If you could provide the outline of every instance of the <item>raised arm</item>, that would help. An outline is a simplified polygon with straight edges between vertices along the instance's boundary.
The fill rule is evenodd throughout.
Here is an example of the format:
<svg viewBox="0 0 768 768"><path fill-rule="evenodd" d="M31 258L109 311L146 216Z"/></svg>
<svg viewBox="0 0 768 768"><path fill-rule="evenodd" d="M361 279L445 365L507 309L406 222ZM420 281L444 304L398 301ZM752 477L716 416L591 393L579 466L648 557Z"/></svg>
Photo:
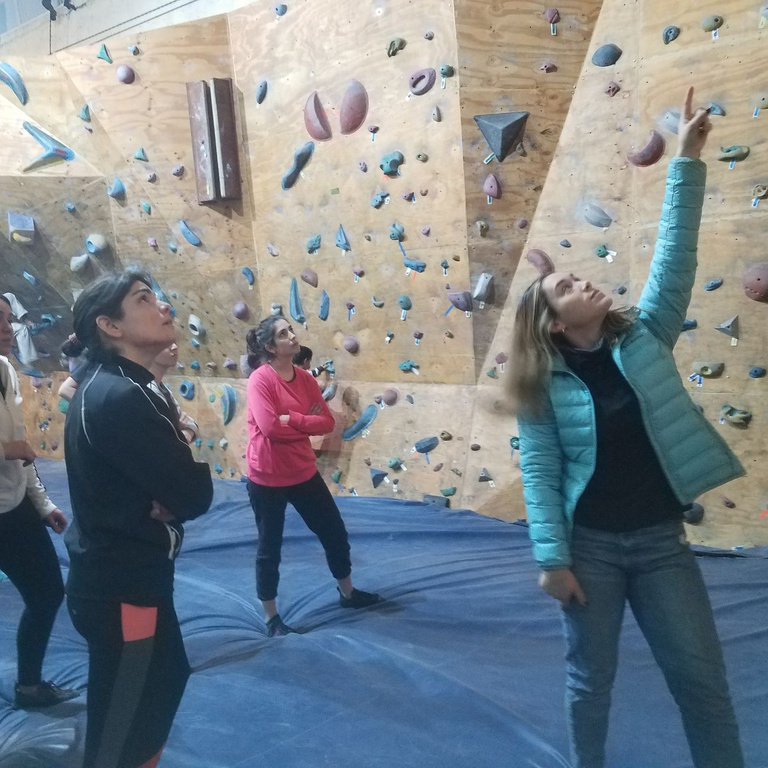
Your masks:
<svg viewBox="0 0 768 768"><path fill-rule="evenodd" d="M706 177L706 166L699 158L711 126L708 110L700 108L692 112L693 88L689 88L681 114L678 135L677 155L670 161L665 195L650 274L638 303L641 313L640 317L654 335L671 348L680 334L690 300L696 272L698 238Z"/></svg>

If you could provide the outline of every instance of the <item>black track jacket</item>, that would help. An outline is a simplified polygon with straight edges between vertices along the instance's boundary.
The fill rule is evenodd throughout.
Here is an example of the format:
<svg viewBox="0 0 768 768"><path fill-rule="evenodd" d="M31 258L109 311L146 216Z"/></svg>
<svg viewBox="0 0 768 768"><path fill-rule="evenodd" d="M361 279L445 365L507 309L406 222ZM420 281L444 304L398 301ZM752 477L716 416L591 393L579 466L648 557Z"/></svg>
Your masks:
<svg viewBox="0 0 768 768"><path fill-rule="evenodd" d="M70 404L65 427L65 456L74 519L65 537L71 563L67 585L67 593L83 598L118 601L149 606L172 597L174 564L183 536L182 521L193 519L208 511L214 490L208 464L196 462L183 435L178 430L167 401L147 386L154 379L147 369L118 355L107 363L91 365ZM177 518L170 526L149 516L155 500Z"/></svg>

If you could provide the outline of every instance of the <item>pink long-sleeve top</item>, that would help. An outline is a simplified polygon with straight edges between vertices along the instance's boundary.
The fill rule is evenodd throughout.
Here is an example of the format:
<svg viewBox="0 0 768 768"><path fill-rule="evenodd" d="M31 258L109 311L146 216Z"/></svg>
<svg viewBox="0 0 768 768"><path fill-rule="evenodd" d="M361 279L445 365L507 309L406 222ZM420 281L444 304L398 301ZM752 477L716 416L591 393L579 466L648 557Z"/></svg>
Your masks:
<svg viewBox="0 0 768 768"><path fill-rule="evenodd" d="M289 382L278 375L270 365L264 364L250 375L247 388L248 422L249 439L247 449L248 478L259 485L279 487L299 484L310 479L317 471L314 453L309 440L309 436L327 434L334 429L335 420L323 398L318 384L309 372L294 366L295 377ZM313 403L321 404L322 412L316 415L308 413ZM279 417L286 414L290 417L287 423L281 422Z"/></svg>

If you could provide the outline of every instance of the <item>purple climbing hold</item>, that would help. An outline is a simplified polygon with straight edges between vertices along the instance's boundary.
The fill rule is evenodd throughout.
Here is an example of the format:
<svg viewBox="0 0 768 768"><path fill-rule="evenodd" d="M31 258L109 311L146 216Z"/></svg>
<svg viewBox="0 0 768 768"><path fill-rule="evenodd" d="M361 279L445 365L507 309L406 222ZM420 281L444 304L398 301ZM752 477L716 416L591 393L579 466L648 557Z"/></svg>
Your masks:
<svg viewBox="0 0 768 768"><path fill-rule="evenodd" d="M122 63L116 70L115 74L117 79L124 84L132 84L135 80L136 74L132 67Z"/></svg>
<svg viewBox="0 0 768 768"><path fill-rule="evenodd" d="M247 305L244 301L239 301L234 304L232 311L233 314L237 319L244 320L248 318L250 314L250 311Z"/></svg>
<svg viewBox="0 0 768 768"><path fill-rule="evenodd" d="M434 86L436 79L436 71L432 68L424 68L413 73L409 79L409 86L411 93L418 96L426 94Z"/></svg>
<svg viewBox="0 0 768 768"><path fill-rule="evenodd" d="M351 354L357 354L360 347L359 342L357 338L353 336L346 336L343 341L343 346L345 350Z"/></svg>

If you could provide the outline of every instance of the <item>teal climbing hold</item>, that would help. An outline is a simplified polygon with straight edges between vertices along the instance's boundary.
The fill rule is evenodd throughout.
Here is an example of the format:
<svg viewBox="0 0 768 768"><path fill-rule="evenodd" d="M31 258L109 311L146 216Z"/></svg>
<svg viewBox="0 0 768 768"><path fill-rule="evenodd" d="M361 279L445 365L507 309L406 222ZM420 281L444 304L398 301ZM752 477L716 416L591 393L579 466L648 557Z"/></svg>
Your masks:
<svg viewBox="0 0 768 768"><path fill-rule="evenodd" d="M143 210L146 214L151 214L152 208L151 209L151 204L147 201L141 201L141 206Z"/></svg>
<svg viewBox="0 0 768 768"><path fill-rule="evenodd" d="M148 157L144 148L140 147L134 154L133 158L144 162L148 161Z"/></svg>
<svg viewBox="0 0 768 768"><path fill-rule="evenodd" d="M87 103L82 106L82 107L78 115L79 118L85 122L91 122L91 118L90 109Z"/></svg>
<svg viewBox="0 0 768 768"><path fill-rule="evenodd" d="M105 44L102 44L97 54L97 58L101 59L105 61L110 64L112 64L113 60L110 55L107 49Z"/></svg>
<svg viewBox="0 0 768 768"><path fill-rule="evenodd" d="M121 199L125 197L126 191L125 187L123 183L120 179L116 177L111 185L108 187L107 192L109 196L115 199Z"/></svg>
<svg viewBox="0 0 768 768"><path fill-rule="evenodd" d="M300 297L299 292L297 278L292 278L291 282L289 304L291 317L297 322L303 324L307 323Z"/></svg>
<svg viewBox="0 0 768 768"><path fill-rule="evenodd" d="M318 313L319 319L323 321L327 320L329 314L330 300L328 293L323 289L321 296L320 307Z"/></svg>
<svg viewBox="0 0 768 768"><path fill-rule="evenodd" d="M376 419L379 410L378 406L374 404L370 404L365 409L361 415L355 423L343 431L342 438L345 441L350 441L360 436Z"/></svg>
<svg viewBox="0 0 768 768"><path fill-rule="evenodd" d="M221 398L223 413L223 421L224 425L228 425L235 416L237 403L237 395L236 391L231 385L225 384L223 388L223 392Z"/></svg>
<svg viewBox="0 0 768 768"><path fill-rule="evenodd" d="M195 246L199 246L203 243L198 236L192 231L184 220L179 220L179 227L180 231L183 236L191 245Z"/></svg>
<svg viewBox="0 0 768 768"><path fill-rule="evenodd" d="M16 69L6 62L0 63L0 82L5 83L13 92L19 100L22 105L26 104L28 100L28 91L20 74Z"/></svg>
<svg viewBox="0 0 768 768"><path fill-rule="evenodd" d="M70 161L74 159L75 155L74 151L37 127L26 121L21 126L42 146L45 151L34 159L31 163L24 168L22 172L27 172L60 161Z"/></svg>
<svg viewBox="0 0 768 768"><path fill-rule="evenodd" d="M321 234L315 234L308 239L307 244L307 252L310 254L314 254L320 249L322 237Z"/></svg>

